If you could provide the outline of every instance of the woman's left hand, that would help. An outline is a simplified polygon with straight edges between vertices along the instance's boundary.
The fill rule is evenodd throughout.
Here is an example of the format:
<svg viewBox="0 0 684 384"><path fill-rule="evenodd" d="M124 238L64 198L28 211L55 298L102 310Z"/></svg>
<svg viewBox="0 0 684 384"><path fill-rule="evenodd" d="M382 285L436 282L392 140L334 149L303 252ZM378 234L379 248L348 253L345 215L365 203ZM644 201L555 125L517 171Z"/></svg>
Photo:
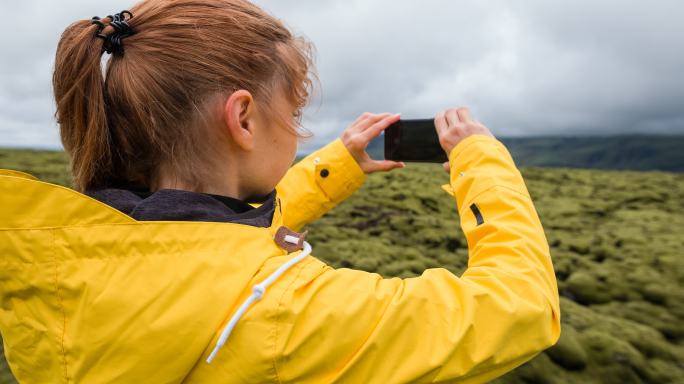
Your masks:
<svg viewBox="0 0 684 384"><path fill-rule="evenodd" d="M389 171L396 168L401 168L405 167L405 163L386 160L375 160L371 158L366 151L366 149L371 140L378 136L391 124L399 120L400 115L387 113L379 114L374 114L366 112L358 117L341 135L341 140L357 162L363 171L367 174L380 171Z"/></svg>

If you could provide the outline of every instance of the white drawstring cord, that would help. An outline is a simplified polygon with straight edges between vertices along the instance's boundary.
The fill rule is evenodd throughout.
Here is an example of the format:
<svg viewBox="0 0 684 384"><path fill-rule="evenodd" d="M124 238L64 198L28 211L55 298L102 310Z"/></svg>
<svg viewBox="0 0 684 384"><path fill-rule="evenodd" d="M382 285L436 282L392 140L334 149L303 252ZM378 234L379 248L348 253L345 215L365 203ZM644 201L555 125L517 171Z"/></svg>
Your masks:
<svg viewBox="0 0 684 384"><path fill-rule="evenodd" d="M258 284L254 285L252 289L253 293L249 296L237 310L223 330L214 348L206 361L209 364L214 359L220 348L222 348L237 322L250 306L256 301L261 299L266 289L270 285L286 271L292 266L303 259L311 253L312 247L308 242L303 241L303 248L300 254L286 262L264 280Z"/></svg>

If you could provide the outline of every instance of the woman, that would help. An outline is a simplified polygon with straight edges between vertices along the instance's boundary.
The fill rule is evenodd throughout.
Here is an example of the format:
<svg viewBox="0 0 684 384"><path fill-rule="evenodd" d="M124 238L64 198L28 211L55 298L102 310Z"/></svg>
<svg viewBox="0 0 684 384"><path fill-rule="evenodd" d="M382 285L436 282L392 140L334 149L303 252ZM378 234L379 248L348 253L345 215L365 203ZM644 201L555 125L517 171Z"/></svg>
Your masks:
<svg viewBox="0 0 684 384"><path fill-rule="evenodd" d="M113 16L75 22L63 34L57 52L53 82L62 142L71 159L75 191L36 180L29 175L11 171L0 172L1 219L0 324L8 361L19 382L208 382L313 382L391 383L452 381L483 382L504 374L556 342L561 329L556 281L544 232L522 178L505 147L463 107L437 113L435 121L441 145L449 157L450 184L444 188L454 196L469 248L469 267L460 278L441 268L427 269L420 277L383 279L380 275L349 269L333 269L314 256L300 229L358 190L368 173L404 167L402 163L372 160L365 151L367 144L400 116L364 113L335 140L290 168L297 149L299 113L309 97L311 47L258 7L244 0L148 0ZM103 52L112 54L103 79L100 63Z"/></svg>

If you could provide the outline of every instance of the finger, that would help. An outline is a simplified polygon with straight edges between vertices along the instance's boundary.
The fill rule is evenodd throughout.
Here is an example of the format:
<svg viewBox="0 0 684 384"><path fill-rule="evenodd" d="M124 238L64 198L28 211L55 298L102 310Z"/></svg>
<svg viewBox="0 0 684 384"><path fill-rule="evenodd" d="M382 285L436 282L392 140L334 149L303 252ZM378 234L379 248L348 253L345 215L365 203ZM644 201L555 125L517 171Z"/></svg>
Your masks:
<svg viewBox="0 0 684 384"><path fill-rule="evenodd" d="M472 120L469 109L466 107L462 107L457 109L457 114L461 122L471 122Z"/></svg>
<svg viewBox="0 0 684 384"><path fill-rule="evenodd" d="M353 122L352 122L351 126L353 126L357 124L361 121L367 118L372 115L370 112L364 112L364 113L358 116L357 119Z"/></svg>
<svg viewBox="0 0 684 384"><path fill-rule="evenodd" d="M441 164L443 165L443 169L448 173L450 173L450 165L448 161Z"/></svg>
<svg viewBox="0 0 684 384"><path fill-rule="evenodd" d="M357 125L358 132L363 132L377 122L390 115L390 113L384 113L380 114L373 114L365 119L359 122Z"/></svg>
<svg viewBox="0 0 684 384"><path fill-rule="evenodd" d="M445 117L445 111L441 111L436 114L436 115L434 123L438 134L439 135L443 134L447 130L448 126L448 124Z"/></svg>
<svg viewBox="0 0 684 384"><path fill-rule="evenodd" d="M387 160L374 160L369 163L367 167L368 173L383 171L389 171L395 169L402 168L406 167L404 162L398 162Z"/></svg>
<svg viewBox="0 0 684 384"><path fill-rule="evenodd" d="M460 123L460 120L457 113L457 109L453 108L450 109L445 112L445 116L449 126L452 127Z"/></svg>
<svg viewBox="0 0 684 384"><path fill-rule="evenodd" d="M369 112L365 112L359 116L349 127L348 130L355 133L360 132L364 129L360 126L363 122L373 118L378 115Z"/></svg>
<svg viewBox="0 0 684 384"><path fill-rule="evenodd" d="M388 112L384 112L386 113L373 114L369 116L364 120L363 120L359 123L359 127L361 127L361 131L364 131L374 124L383 119L386 117L392 115Z"/></svg>
<svg viewBox="0 0 684 384"><path fill-rule="evenodd" d="M363 132L359 134L364 142L369 142L375 138L380 135L380 133L392 124L396 122L400 119L400 114L396 114L388 116L377 122Z"/></svg>

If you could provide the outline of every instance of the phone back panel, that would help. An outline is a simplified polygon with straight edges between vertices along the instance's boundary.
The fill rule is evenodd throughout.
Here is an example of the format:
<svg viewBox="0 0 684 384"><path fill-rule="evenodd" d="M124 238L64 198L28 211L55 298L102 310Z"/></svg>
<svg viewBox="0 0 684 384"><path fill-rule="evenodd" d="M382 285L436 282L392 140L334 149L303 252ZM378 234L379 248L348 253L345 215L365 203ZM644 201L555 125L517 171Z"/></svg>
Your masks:
<svg viewBox="0 0 684 384"><path fill-rule="evenodd" d="M385 129L385 159L396 161L413 162L421 162L442 163L448 161L447 155L440 145L438 136L435 128L433 119L416 119L412 120L400 120Z"/></svg>

